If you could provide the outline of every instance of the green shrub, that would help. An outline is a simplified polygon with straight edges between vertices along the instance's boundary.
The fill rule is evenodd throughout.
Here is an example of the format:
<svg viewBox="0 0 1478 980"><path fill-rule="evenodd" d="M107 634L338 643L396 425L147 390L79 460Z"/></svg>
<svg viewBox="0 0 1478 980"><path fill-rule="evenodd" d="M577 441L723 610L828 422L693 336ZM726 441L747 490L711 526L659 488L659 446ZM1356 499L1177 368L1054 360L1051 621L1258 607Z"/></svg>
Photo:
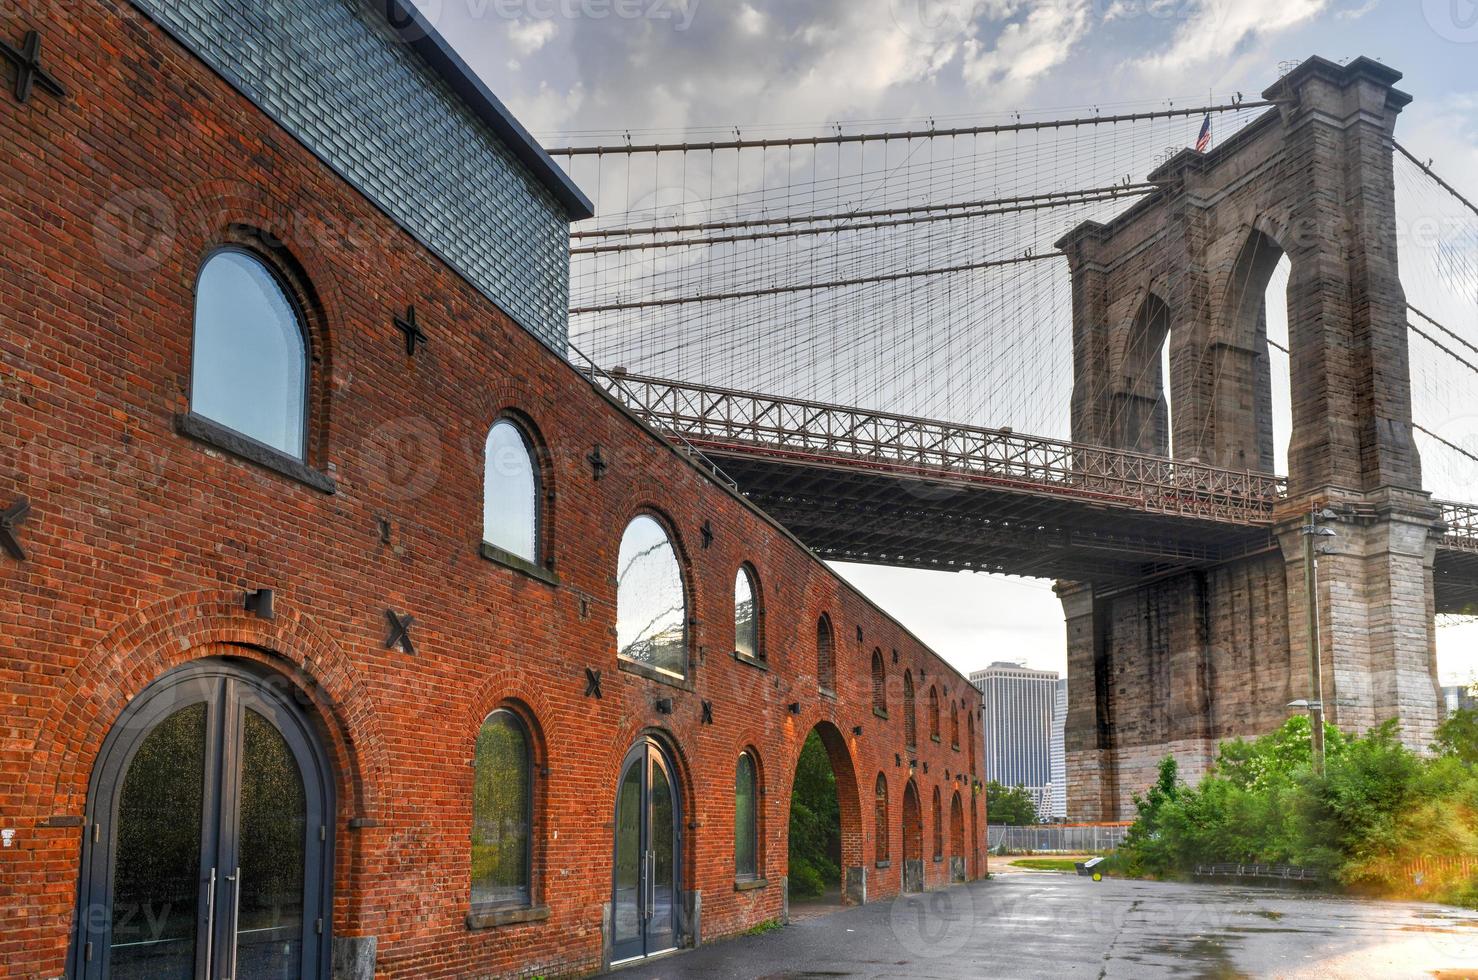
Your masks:
<svg viewBox="0 0 1478 980"><path fill-rule="evenodd" d="M1326 725L1326 768L1322 777L1312 774L1308 718L1294 717L1277 730L1252 741L1232 740L1223 745L1212 771L1193 788L1181 783L1174 759L1163 760L1154 786L1135 800L1137 819L1106 869L1111 873L1139 876L1164 876L1190 872L1197 864L1240 863L1294 864L1315 869L1350 888L1385 894L1421 895L1462 903L1474 902L1478 883L1436 870L1417 878L1413 873L1414 861L1478 855L1478 772L1471 761L1468 720L1440 728L1434 757L1420 757L1401 744L1393 721L1355 738Z"/></svg>

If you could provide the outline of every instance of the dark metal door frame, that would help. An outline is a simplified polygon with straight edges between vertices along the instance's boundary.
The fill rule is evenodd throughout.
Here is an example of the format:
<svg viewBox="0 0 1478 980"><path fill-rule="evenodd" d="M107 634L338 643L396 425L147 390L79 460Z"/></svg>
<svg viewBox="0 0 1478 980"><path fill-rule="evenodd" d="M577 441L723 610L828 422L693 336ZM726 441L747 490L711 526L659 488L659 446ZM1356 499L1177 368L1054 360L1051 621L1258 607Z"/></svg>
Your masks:
<svg viewBox="0 0 1478 980"><path fill-rule="evenodd" d="M94 765L89 784L68 976L83 980L107 980L119 806L123 781L138 750L157 726L181 710L200 704L206 705L205 755L194 976L208 980L233 977L239 872L239 799L241 731L248 706L277 728L290 748L303 780L307 810L304 857L303 960L305 978L330 976L332 890L335 798L329 761L307 715L278 685L264 682L265 671L248 661L208 658L179 667L158 679L130 703L111 728Z"/></svg>
<svg viewBox="0 0 1478 980"><path fill-rule="evenodd" d="M644 737L628 752L618 772L615 821L613 827L612 914L612 960L617 961L632 959L666 951L677 946L680 938L683 831L681 790L676 777L676 768L666 750L652 737ZM620 841L620 789L632 767L641 765L637 897L641 936L619 941L613 936L618 906L617 883L619 855L615 853ZM652 821L653 815L652 774L659 767L666 778L672 801L672 878L668 922L659 923L654 920L655 888L655 853L652 849ZM659 946L654 941L666 938L666 942Z"/></svg>

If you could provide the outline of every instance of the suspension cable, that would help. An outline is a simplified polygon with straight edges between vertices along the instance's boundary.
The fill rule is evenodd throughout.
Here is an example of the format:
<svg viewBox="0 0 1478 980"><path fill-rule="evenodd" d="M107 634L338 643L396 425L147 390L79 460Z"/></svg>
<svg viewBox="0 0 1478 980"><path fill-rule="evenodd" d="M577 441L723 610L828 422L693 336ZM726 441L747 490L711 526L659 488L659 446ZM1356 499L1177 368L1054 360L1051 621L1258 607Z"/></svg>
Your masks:
<svg viewBox="0 0 1478 980"><path fill-rule="evenodd" d="M1061 253L1053 251L1041 254L1032 254L953 266L876 276L783 286L733 292L605 304L573 308L568 312L572 316L594 313L694 304L822 290L927 277L1057 259L1062 258Z"/></svg>
<svg viewBox="0 0 1478 980"><path fill-rule="evenodd" d="M1443 445L1475 462L1478 462L1478 455L1448 440L1422 425L1413 422L1412 427Z"/></svg>
<svg viewBox="0 0 1478 980"><path fill-rule="evenodd" d="M1107 194L1126 196L1152 192L1160 186L1146 181L1071 190L970 201L808 215L796 215L723 222L696 223L662 226L629 227L580 231L569 234L572 240L596 238L640 236L697 231L722 231L781 225L878 218L962 209L993 207L1041 201L1065 201L1072 205L1077 197Z"/></svg>
<svg viewBox="0 0 1478 980"><path fill-rule="evenodd" d="M662 241L593 245L570 249L570 255L596 254L715 245L760 240L777 239L896 227L1039 210L1082 204L1090 204L1116 200L1125 195L1117 193L1107 193L1093 197L1015 205L1003 207L943 214L934 214L880 221L840 224L809 228L790 228L739 235L671 239Z"/></svg>
<svg viewBox="0 0 1478 980"><path fill-rule="evenodd" d="M558 147L545 149L550 156L570 157L587 155L632 154L650 154L741 149L759 149L838 144L912 140L1006 133L1133 122L1262 108L1281 104L1279 100L1238 101L1230 103L1153 111L957 128L857 134L834 134L822 136L749 140L738 138L733 140L691 143Z"/></svg>
<svg viewBox="0 0 1478 980"><path fill-rule="evenodd" d="M1440 177L1425 163L1420 160L1396 140L1392 139L1392 146L1424 173L1463 204L1476 215L1478 215L1478 206L1468 199L1451 185Z"/></svg>

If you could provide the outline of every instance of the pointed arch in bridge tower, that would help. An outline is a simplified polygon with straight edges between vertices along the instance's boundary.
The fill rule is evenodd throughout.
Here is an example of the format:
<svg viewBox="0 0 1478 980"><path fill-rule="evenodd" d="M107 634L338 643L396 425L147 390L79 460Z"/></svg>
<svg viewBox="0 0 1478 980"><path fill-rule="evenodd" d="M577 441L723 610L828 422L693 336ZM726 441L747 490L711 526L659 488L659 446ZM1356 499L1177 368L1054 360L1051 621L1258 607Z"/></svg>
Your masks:
<svg viewBox="0 0 1478 980"><path fill-rule="evenodd" d="M1171 373L1163 369L1170 346L1171 308L1157 291L1145 288L1124 337L1122 351L1116 351L1119 363L1116 374L1113 403L1110 412L1109 438L1113 446L1163 456L1171 456Z"/></svg>
<svg viewBox="0 0 1478 980"><path fill-rule="evenodd" d="M1086 222L1059 241L1072 278L1074 369L1072 440L1263 473L1275 463L1265 295L1280 259L1292 262L1287 290L1292 414L1287 496L1275 510L1267 546L1168 577L1147 566L1141 582L1063 583L1069 650L1069 816L1108 819L1127 814L1129 798L1151 782L1158 759L1173 752L1192 778L1209 764L1222 737L1260 734L1283 720L1287 697L1309 697L1301 527L1312 508L1339 513L1337 545L1319 563L1318 607L1328 717L1351 730L1398 718L1407 744L1425 746L1437 719L1432 601L1437 511L1424 491L1412 429L1406 306L1397 266L1392 140L1397 116L1411 98L1394 87L1401 74L1364 57L1341 66L1317 57L1297 66L1263 94L1278 104L1204 154L1184 149L1148 175L1158 189L1109 222ZM1169 335L1171 376L1155 384L1157 345ZM1168 384L1173 407L1164 423L1158 397Z"/></svg>

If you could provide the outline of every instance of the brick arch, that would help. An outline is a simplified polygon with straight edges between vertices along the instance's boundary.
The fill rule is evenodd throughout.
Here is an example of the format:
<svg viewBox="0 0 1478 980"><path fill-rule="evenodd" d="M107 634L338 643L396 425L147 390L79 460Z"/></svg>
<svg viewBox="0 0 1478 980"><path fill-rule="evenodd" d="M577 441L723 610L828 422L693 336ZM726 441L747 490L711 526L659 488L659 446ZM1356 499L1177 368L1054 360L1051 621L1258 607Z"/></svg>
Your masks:
<svg viewBox="0 0 1478 980"><path fill-rule="evenodd" d="M816 681L820 688L836 693L836 671L837 667L836 636L831 616L823 609L816 618L814 659L816 666Z"/></svg>
<svg viewBox="0 0 1478 980"><path fill-rule="evenodd" d="M866 866L864 829L862 805L863 795L851 748L842 732L832 720L816 717L820 711L814 706L807 717L813 719L803 727L797 724L795 731L803 733L791 746L789 765L779 773L778 790L785 807L785 818L780 825L783 829L781 835L788 869L789 827L789 811L800 754L812 730L819 735L829 758L835 780L840 822L841 864L844 880L849 868L862 868ZM843 880L843 900L847 901L848 888ZM866 799L871 800L871 782Z"/></svg>
<svg viewBox="0 0 1478 980"><path fill-rule="evenodd" d="M493 427L500 421L509 420L520 432L530 453L536 476L536 556L540 565L552 567L559 534L557 504L563 476L538 415L529 410L529 400L516 397L513 388L524 389L522 385L499 385L479 408L491 406L489 411L477 413L478 428L452 437L458 456L464 458L469 471L470 483L478 487L475 516L467 523L476 528L476 543L480 544L484 538L483 513L487 491L485 478L487 441ZM540 404L540 409L546 409L548 404Z"/></svg>
<svg viewBox="0 0 1478 980"><path fill-rule="evenodd" d="M465 806L452 818L472 821L476 742L482 723L494 710L507 709L513 712L523 724L531 743L533 831L531 845L531 884L534 905L547 899L551 883L549 854L550 838L547 831L552 803L549 773L559 770L552 760L546 721L553 717L552 709L541 688L531 683L525 675L515 670L497 669L486 674L472 698L459 727L448 734L448 742L453 746L465 746L468 764L456 780L464 789ZM469 837L467 892L470 897L470 841ZM454 858L453 868L460 867Z"/></svg>
<svg viewBox="0 0 1478 980"><path fill-rule="evenodd" d="M81 813L93 764L106 734L132 698L160 676L222 644L291 678L308 698L322 724L325 747L337 771L340 804L345 815L387 819L386 804L381 798L389 767L386 744L378 723L379 711L371 692L333 636L293 604L278 597L273 621L246 613L241 590L184 593L142 608L112 630L95 650L56 685L53 705L42 722L25 783L38 789L27 809L33 821L59 813Z"/></svg>
<svg viewBox="0 0 1478 980"><path fill-rule="evenodd" d="M963 809L961 797L959 791L955 790L952 794L950 806L949 845L951 857L965 857L965 843Z"/></svg>
<svg viewBox="0 0 1478 980"><path fill-rule="evenodd" d="M611 512L620 516L618 521L612 522L611 548L606 552L610 557L610 581L615 582L621 540L632 521L644 515L655 519L667 535L678 561L684 592L688 663L685 667L685 678L695 683L702 666L695 664L694 653L698 647L697 631L691 622L696 618L702 624L710 620L699 603L706 598L698 583L700 578L681 526L673 516L673 511L648 493L630 496L624 506L614 507ZM617 589L613 585L609 597L613 627L619 609Z"/></svg>
<svg viewBox="0 0 1478 980"><path fill-rule="evenodd" d="M602 795L596 800L591 801L614 820L617 790L621 765L627 754L640 738L651 737L661 745L671 759L680 795L684 826L692 824L699 809L699 798L694 770L694 759L686 749L677 731L628 711L605 750L603 768L606 774ZM698 839L704 832L687 829L682 836L682 888L695 888ZM605 842L613 846L615 838L611 837ZM607 852L606 860L613 858L613 852ZM637 700L644 701L644 696L637 696Z"/></svg>
<svg viewBox="0 0 1478 980"><path fill-rule="evenodd" d="M902 828L902 857L904 861L923 861L923 808L917 783L911 776L905 783L900 809Z"/></svg>
<svg viewBox="0 0 1478 980"><path fill-rule="evenodd" d="M356 316L349 306L335 266L319 238L322 232L309 229L305 211L297 204L275 196L271 187L216 179L194 185L179 197L174 248L180 254L179 273L189 278L179 285L192 296L202 263L213 248L228 244L247 244L268 259L287 280L304 309L310 344L308 457L320 465L327 455L336 381L334 374L338 338L350 332L338 329ZM237 228L249 229L257 240L249 244Z"/></svg>

